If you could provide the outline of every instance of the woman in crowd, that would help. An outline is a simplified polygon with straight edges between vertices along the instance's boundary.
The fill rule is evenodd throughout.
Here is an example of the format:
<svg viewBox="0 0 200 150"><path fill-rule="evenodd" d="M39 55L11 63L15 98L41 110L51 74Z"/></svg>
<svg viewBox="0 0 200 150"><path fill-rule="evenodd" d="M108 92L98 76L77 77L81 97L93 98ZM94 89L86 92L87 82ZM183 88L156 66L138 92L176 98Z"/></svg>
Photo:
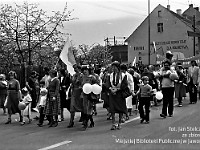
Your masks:
<svg viewBox="0 0 200 150"><path fill-rule="evenodd" d="M8 85L8 90L7 94L8 94L7 102L6 106L8 110L8 119L6 123L4 124L10 124L11 122L11 115L17 113L19 113L20 121L21 123L23 119L21 113L21 112L18 107L19 102L22 98L20 88L20 84L18 80L16 78L16 73L14 71L10 71L8 74L9 78Z"/></svg>
<svg viewBox="0 0 200 150"><path fill-rule="evenodd" d="M60 92L61 108L61 121L64 121L64 108L67 108L66 92L69 87L71 82L70 80L70 76L67 75L65 71L65 69L61 69L59 72L60 88Z"/></svg>
<svg viewBox="0 0 200 150"><path fill-rule="evenodd" d="M31 107L32 109L36 107L37 103L37 99L36 84L36 80L37 74L34 70L33 72L32 70L31 75L29 78L27 84L26 82L26 86L28 89L32 99L32 103Z"/></svg>
<svg viewBox="0 0 200 150"><path fill-rule="evenodd" d="M190 104L196 104L197 102L197 89L198 83L200 78L198 77L200 76L199 73L199 68L195 60L193 60L191 61L191 65L188 69L188 87L190 102Z"/></svg>
<svg viewBox="0 0 200 150"><path fill-rule="evenodd" d="M81 72L81 66L77 65L75 65L73 66L75 73L72 78L71 89L71 95L70 112L70 122L68 126L66 127L70 128L74 126L74 122L75 112L82 112L83 110L83 101L81 97L80 96L82 91L82 87L81 87L83 75ZM80 121L82 121L81 119Z"/></svg>
<svg viewBox="0 0 200 150"><path fill-rule="evenodd" d="M127 114L127 110L125 97L123 97L123 90L127 88L128 88L128 84L126 75L120 71L120 63L116 61L112 63L112 66L113 70L110 76L106 86L110 90L109 95L109 106L112 117L112 125L111 130L121 129L122 118L123 114ZM119 121L117 125L115 122L115 114L118 113L119 115Z"/></svg>
<svg viewBox="0 0 200 150"><path fill-rule="evenodd" d="M183 72L183 68L181 64L180 64L176 66L176 71L178 75L179 79L178 77L178 80L175 80L175 98L179 99L178 100L179 105L177 106L182 107L182 98L185 97L186 97L186 87L185 87L187 79L185 74Z"/></svg>
<svg viewBox="0 0 200 150"><path fill-rule="evenodd" d="M109 90L106 85L107 81L108 82L110 74L111 74L112 70L111 66L108 66L105 70L103 75L102 76L102 87L101 98L104 102L103 104L103 108L107 108L106 109L108 113L107 115L107 117L108 115L107 120L112 120L109 106Z"/></svg>
<svg viewBox="0 0 200 150"><path fill-rule="evenodd" d="M3 113L6 114L6 109L4 105L6 99L7 93L7 82L4 74L0 74L0 108L4 109L3 110Z"/></svg>
<svg viewBox="0 0 200 150"><path fill-rule="evenodd" d="M83 91L82 93L83 99L83 117L84 115L83 127L85 130L88 126L88 121L90 120L91 122L90 127L94 127L94 123L92 114L93 112L93 102L91 100L92 97L90 96L96 96L91 94L93 93L87 94L86 95ZM88 66L82 68L83 75L82 86L84 86L84 84L89 83L92 85L93 84L98 83L98 81L94 75L91 75L91 70Z"/></svg>
<svg viewBox="0 0 200 150"><path fill-rule="evenodd" d="M48 98L46 104L46 108L45 113L48 118L48 119L50 122L49 127L56 127L58 124L58 116L60 113L60 96L59 92L60 86L60 82L58 78L57 77L57 72L54 70L52 70L49 72L51 79L49 83L48 90Z"/></svg>
<svg viewBox="0 0 200 150"><path fill-rule="evenodd" d="M120 68L121 72L122 72L127 76L128 86L129 90L133 93L134 93L134 83L132 75L127 71L128 69L126 65L127 64L121 64ZM133 107L132 104L132 98L133 98L131 94L130 96L126 98L126 104L128 113L126 115L124 121L127 120L129 120L129 116L131 116L132 108Z"/></svg>

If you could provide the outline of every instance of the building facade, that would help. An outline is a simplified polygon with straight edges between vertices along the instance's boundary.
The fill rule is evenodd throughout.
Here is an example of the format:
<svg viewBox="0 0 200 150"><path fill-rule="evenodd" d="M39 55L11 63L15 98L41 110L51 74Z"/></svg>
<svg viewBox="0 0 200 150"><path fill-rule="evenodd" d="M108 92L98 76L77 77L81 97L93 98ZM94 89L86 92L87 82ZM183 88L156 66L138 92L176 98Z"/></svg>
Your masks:
<svg viewBox="0 0 200 150"><path fill-rule="evenodd" d="M133 61L136 56L136 62L139 62L143 64L154 64L158 63L163 60L164 56L167 51L171 51L174 55L173 59L182 59L196 55L200 54L200 37L195 37L195 43L194 41L194 37L188 36L188 31L194 32L194 18L195 20L195 32L200 32L200 13L198 8L193 8L192 3L187 10L183 14L179 8L176 13L170 10L169 4L166 8L159 4L149 15L138 27L126 40L128 43L128 63L134 62ZM149 49L149 36L150 38L150 52ZM148 18L150 16L150 25L149 23ZM150 27L150 33L149 29ZM150 56L150 61L149 59Z"/></svg>

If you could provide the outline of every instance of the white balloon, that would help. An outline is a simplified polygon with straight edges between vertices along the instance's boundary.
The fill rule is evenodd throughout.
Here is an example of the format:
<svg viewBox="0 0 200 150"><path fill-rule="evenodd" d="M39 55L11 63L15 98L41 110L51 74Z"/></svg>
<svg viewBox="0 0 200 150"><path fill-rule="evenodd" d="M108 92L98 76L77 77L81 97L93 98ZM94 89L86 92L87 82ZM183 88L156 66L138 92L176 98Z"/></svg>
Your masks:
<svg viewBox="0 0 200 150"><path fill-rule="evenodd" d="M156 97L155 95L156 99L161 100L163 98L163 94L159 91L160 92L156 92Z"/></svg>
<svg viewBox="0 0 200 150"><path fill-rule="evenodd" d="M100 86L97 84L93 84L92 87L92 92L97 95L98 94L100 94L102 90L101 86Z"/></svg>
<svg viewBox="0 0 200 150"><path fill-rule="evenodd" d="M90 94L92 90L92 85L89 83L85 83L83 86L83 92L86 94Z"/></svg>

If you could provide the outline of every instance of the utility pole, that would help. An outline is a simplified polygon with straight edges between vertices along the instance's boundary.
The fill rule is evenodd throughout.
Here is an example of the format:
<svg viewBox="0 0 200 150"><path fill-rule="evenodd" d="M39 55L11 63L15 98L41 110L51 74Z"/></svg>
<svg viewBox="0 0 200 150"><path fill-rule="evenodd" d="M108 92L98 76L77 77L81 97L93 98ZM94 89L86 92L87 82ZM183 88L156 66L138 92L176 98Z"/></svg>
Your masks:
<svg viewBox="0 0 200 150"><path fill-rule="evenodd" d="M193 56L195 56L195 36L193 36ZM195 14L193 17L193 30L195 34Z"/></svg>
<svg viewBox="0 0 200 150"><path fill-rule="evenodd" d="M148 0L148 63L150 66L150 0Z"/></svg>

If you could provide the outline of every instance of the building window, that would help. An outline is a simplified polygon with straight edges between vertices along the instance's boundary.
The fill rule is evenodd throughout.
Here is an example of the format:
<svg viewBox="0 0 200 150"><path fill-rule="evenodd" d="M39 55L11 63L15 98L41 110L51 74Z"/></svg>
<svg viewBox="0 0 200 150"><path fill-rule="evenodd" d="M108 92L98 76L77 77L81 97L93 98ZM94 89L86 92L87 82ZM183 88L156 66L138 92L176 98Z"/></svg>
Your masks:
<svg viewBox="0 0 200 150"><path fill-rule="evenodd" d="M159 10L158 13L158 17L161 17L161 10Z"/></svg>
<svg viewBox="0 0 200 150"><path fill-rule="evenodd" d="M139 60L142 60L142 57L139 57Z"/></svg>
<svg viewBox="0 0 200 150"><path fill-rule="evenodd" d="M158 23L157 26L158 32L163 32L163 23Z"/></svg>

